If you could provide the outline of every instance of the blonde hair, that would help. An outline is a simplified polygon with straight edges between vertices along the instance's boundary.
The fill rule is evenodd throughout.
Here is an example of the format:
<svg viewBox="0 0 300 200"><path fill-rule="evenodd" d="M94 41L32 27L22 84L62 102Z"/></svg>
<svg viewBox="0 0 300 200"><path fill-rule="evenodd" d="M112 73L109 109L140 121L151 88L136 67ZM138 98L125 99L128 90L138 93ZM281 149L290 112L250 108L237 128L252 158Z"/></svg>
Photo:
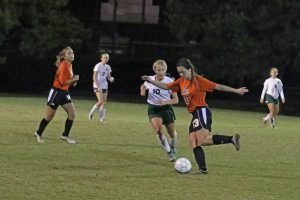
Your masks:
<svg viewBox="0 0 300 200"><path fill-rule="evenodd" d="M60 67L59 66L65 59L65 54L67 50L72 50L71 47L67 46L69 47L65 47L63 50L62 49L56 57L58 59L56 60L55 65L56 67Z"/></svg>
<svg viewBox="0 0 300 200"><path fill-rule="evenodd" d="M158 60L157 60L153 63L152 67L155 72L157 66L162 66L166 71L167 69L167 65L165 61L160 59Z"/></svg>

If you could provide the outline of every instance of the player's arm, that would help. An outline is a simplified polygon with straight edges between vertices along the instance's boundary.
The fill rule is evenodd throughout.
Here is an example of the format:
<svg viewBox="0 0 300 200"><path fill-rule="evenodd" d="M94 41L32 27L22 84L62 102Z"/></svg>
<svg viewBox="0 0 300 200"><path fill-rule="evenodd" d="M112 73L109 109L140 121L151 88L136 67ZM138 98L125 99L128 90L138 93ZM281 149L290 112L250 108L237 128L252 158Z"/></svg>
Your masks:
<svg viewBox="0 0 300 200"><path fill-rule="evenodd" d="M145 75L141 77L141 79L146 81L162 89L168 90L169 89L166 83L160 82L161 81L151 80L149 76Z"/></svg>
<svg viewBox="0 0 300 200"><path fill-rule="evenodd" d="M114 82L114 77L111 76L111 72L110 74L109 72L107 78L111 83Z"/></svg>
<svg viewBox="0 0 300 200"><path fill-rule="evenodd" d="M217 84L214 89L217 90L225 92L229 92L238 94L243 95L243 94L248 92L249 90L245 87L237 88L233 88L225 85Z"/></svg>
<svg viewBox="0 0 300 200"><path fill-rule="evenodd" d="M95 84L96 85L98 90L100 94L102 93L102 89L100 85L98 84L97 80L97 76L98 72L96 71L94 71L93 74L93 80Z"/></svg>
<svg viewBox="0 0 300 200"><path fill-rule="evenodd" d="M264 84L264 85L261 95L260 99L260 103L263 104L264 102L265 95L268 88L268 85L266 81Z"/></svg>
<svg viewBox="0 0 300 200"><path fill-rule="evenodd" d="M141 96L145 96L146 94L146 88L144 84L143 83L140 87L140 94Z"/></svg>
<svg viewBox="0 0 300 200"><path fill-rule="evenodd" d="M171 105L174 104L178 104L179 101L178 96L176 92L175 92L171 94L171 99L167 101L163 101L159 103L162 105L169 105L167 104Z"/></svg>

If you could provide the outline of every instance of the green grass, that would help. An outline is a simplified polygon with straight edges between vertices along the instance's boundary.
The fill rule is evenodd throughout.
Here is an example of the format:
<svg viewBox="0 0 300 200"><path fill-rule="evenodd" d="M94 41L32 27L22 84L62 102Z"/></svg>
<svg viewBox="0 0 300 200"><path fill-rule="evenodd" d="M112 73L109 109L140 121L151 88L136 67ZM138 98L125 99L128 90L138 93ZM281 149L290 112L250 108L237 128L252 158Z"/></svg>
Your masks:
<svg viewBox="0 0 300 200"><path fill-rule="evenodd" d="M107 103L107 122L101 124L95 120L88 122L87 115L94 101L74 99L74 103L77 111L77 117L70 135L79 142L75 145L70 145L62 142L59 138L63 128L66 116L63 110L59 107L57 114L45 131L45 144L38 144L32 136L44 114L46 99L42 98L0 97L0 200L10 200L28 199L33 200L66 199L79 200L83 199L142 200L187 199L224 200L269 200L282 199L286 200L299 199L300 193L300 150L299 146L300 136L300 127L299 118L284 116L279 116L277 122L278 129L265 128L261 126L260 120L264 113L244 112L228 110L213 109L213 132L226 134L241 133L241 151L237 153L232 145L224 145L204 147L206 153L209 175L205 176L196 174L197 169L188 141L188 127L191 117L184 107L174 107L177 116L176 127L178 134L178 157L184 156L191 160L193 166L192 173L185 175L178 174L174 171L173 164L168 162L167 157L157 142L152 128L147 119L147 105L113 102Z"/></svg>

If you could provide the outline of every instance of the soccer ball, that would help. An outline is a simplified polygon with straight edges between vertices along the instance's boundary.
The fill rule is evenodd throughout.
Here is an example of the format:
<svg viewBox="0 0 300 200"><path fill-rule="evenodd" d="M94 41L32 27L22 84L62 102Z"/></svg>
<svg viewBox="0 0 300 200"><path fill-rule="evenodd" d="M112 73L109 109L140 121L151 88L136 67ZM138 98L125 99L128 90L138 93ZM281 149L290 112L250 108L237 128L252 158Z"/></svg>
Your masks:
<svg viewBox="0 0 300 200"><path fill-rule="evenodd" d="M177 159L174 165L175 170L179 173L187 173L191 170L192 166L191 161L186 158L182 158L184 157Z"/></svg>

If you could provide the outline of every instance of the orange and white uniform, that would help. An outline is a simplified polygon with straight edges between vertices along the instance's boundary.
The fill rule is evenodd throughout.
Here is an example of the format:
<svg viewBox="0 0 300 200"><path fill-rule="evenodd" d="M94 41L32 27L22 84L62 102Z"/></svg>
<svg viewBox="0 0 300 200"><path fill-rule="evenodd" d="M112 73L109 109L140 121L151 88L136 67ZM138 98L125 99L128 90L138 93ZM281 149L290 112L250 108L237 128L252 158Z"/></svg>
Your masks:
<svg viewBox="0 0 300 200"><path fill-rule="evenodd" d="M66 81L72 79L73 75L72 63L71 65L71 63L67 61L63 61L59 66L56 72L53 85L54 88L57 88L61 90L67 91L69 89L69 85L63 85Z"/></svg>
<svg viewBox="0 0 300 200"><path fill-rule="evenodd" d="M211 91L216 87L217 83L211 81L198 75L196 76L195 76L192 84L190 86L190 80L185 79L181 77L175 81L167 84L167 87L174 92L176 92L180 91L182 95L187 106L188 112L192 113L199 107L209 106L208 105L205 101L206 96L206 92Z"/></svg>

